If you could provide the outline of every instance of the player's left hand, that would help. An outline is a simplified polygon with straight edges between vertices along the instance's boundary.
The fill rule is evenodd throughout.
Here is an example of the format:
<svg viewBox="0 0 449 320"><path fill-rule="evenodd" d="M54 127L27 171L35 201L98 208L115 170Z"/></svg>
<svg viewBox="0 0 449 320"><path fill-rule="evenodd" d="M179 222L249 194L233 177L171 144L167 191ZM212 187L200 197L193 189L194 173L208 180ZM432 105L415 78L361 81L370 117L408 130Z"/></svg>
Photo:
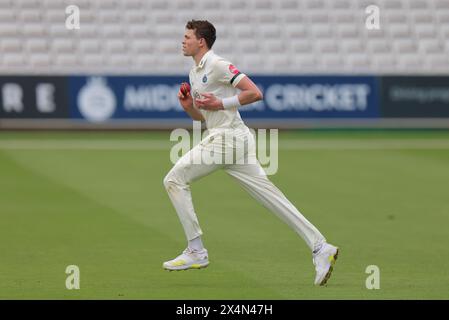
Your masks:
<svg viewBox="0 0 449 320"><path fill-rule="evenodd" d="M195 105L200 109L208 110L213 111L221 110L225 109L223 107L222 100L217 98L211 93L203 93L200 95L204 98L199 99L195 99Z"/></svg>

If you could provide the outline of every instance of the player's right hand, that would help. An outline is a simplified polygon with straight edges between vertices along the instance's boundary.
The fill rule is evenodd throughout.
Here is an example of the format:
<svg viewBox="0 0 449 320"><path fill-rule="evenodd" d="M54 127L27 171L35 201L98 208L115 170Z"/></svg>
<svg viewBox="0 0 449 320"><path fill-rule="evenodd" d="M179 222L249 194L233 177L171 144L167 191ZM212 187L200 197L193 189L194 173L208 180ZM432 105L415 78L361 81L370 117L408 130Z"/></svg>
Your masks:
<svg viewBox="0 0 449 320"><path fill-rule="evenodd" d="M181 105L185 111L189 110L193 108L193 100L191 95L189 91L183 93L181 89L182 89L182 86L178 92L178 95L177 95Z"/></svg>

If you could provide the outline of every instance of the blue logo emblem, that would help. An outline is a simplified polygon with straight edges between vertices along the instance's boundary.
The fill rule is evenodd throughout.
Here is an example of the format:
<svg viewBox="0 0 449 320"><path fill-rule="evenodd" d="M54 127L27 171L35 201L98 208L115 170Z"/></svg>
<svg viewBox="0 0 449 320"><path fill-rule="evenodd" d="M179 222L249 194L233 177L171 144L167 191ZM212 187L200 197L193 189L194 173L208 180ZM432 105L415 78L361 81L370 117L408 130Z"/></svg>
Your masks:
<svg viewBox="0 0 449 320"><path fill-rule="evenodd" d="M202 82L205 83L207 82L207 75L205 74L202 79Z"/></svg>

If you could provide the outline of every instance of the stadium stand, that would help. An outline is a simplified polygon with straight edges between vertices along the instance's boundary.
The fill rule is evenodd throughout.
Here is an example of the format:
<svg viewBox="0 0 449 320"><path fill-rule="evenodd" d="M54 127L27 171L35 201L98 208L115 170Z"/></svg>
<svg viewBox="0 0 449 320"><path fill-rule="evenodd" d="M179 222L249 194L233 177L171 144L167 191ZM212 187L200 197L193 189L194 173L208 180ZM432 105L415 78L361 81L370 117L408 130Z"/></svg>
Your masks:
<svg viewBox="0 0 449 320"><path fill-rule="evenodd" d="M181 44L185 23L190 19L208 19L217 26L218 40L213 49L234 62L240 69L252 74L324 74L328 73L337 74L447 74L449 70L449 0L283 0L279 1L247 0L216 1L206 0L174 0L100 0L0 0L0 67L3 74L91 74L100 72L110 74L185 74L189 69L192 62L181 55ZM65 7L74 3L80 8L81 30L67 30L65 26ZM380 30L369 30L365 27L366 7L373 4L380 8Z"/></svg>

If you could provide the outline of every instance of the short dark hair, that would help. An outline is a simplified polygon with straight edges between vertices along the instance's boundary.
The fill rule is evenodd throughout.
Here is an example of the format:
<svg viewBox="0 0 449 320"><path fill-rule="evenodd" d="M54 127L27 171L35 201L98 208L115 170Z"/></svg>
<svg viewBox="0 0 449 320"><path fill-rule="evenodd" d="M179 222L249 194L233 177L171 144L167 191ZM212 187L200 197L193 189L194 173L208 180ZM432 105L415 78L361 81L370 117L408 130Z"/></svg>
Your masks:
<svg viewBox="0 0 449 320"><path fill-rule="evenodd" d="M187 29L194 30L196 35L197 39L204 38L206 42L209 49L211 49L216 39L216 30L212 23L206 20L191 20L187 22L186 27Z"/></svg>

